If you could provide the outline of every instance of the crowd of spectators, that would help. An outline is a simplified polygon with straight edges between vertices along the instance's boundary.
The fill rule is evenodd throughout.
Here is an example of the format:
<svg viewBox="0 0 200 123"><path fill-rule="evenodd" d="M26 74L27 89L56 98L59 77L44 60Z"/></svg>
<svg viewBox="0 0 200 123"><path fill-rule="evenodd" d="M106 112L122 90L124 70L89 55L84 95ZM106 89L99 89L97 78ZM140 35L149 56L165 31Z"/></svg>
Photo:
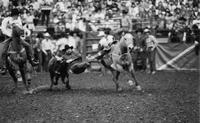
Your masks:
<svg viewBox="0 0 200 123"><path fill-rule="evenodd" d="M0 20L10 15L10 10L13 8L18 8L21 13L20 15L24 24L33 32L35 31L37 26L43 26L48 29L53 27L53 31L49 31L51 38L48 36L45 36L38 34L38 37L34 41L34 48L36 55L40 60L40 51L44 50L44 47L49 48L45 46L41 47L42 41L44 44L44 40L48 39L52 40L51 44L56 44L55 37L52 38L55 34L62 34L57 36L58 39L66 37L71 40L76 40L80 45L82 36L80 32L91 31L97 31L102 28L109 28L113 31L117 30L124 25L131 27L127 30L130 31L137 30L137 28L149 27L155 29L165 29L169 30L173 28L175 22L180 18L185 18L185 26L191 27L190 26L196 23L200 23L200 3L196 0L0 0ZM49 61L44 58L44 66ZM47 51L51 50L51 53L53 53L53 49L46 49ZM44 51L41 55L49 55L49 53L44 54ZM123 24L123 23L130 23L129 25ZM70 34L65 34L62 32L67 32ZM38 42L40 43L38 46Z"/></svg>
<svg viewBox="0 0 200 123"><path fill-rule="evenodd" d="M122 11L127 11L127 15L133 20L136 20L136 22L147 22L147 26L154 26L162 29L164 28L171 29L174 21L178 19L179 17L183 17L187 20L186 24L189 25L196 23L200 20L200 3L196 2L196 0L134 0L66 0L24 0L0 0L0 17L3 18L9 15L11 8L19 8L21 11L21 15L23 19L28 25L31 30L34 30L36 25L40 24L50 26L50 24L54 24L55 30L58 31L63 31L67 28L68 29L73 30L77 28L82 31L86 31L84 23L85 21L89 21L91 25L92 30L96 31L101 25L114 29L113 20L122 18Z"/></svg>

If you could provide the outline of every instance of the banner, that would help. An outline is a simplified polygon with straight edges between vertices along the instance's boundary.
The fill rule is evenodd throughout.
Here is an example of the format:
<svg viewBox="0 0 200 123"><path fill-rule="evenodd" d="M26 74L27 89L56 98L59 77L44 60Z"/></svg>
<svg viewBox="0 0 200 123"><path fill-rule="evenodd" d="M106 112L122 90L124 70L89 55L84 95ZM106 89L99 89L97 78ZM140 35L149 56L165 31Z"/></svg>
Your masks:
<svg viewBox="0 0 200 123"><path fill-rule="evenodd" d="M155 57L156 65L156 69L159 70L199 70L199 57L200 56L196 55L195 50L194 51L195 46L194 44L190 44L174 43L160 43L157 48L156 56Z"/></svg>

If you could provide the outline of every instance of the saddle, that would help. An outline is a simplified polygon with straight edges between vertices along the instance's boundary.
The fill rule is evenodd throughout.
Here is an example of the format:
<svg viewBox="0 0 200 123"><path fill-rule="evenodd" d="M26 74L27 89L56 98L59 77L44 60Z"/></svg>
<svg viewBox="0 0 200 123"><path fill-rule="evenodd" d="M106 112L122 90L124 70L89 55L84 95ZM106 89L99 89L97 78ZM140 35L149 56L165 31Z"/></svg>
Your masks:
<svg viewBox="0 0 200 123"><path fill-rule="evenodd" d="M20 48L20 51L16 51L11 44L9 44L8 53L8 58L7 56L8 61L12 67L16 68L14 69L19 69L18 66L21 65L25 64L27 61L27 57L25 48L23 47Z"/></svg>

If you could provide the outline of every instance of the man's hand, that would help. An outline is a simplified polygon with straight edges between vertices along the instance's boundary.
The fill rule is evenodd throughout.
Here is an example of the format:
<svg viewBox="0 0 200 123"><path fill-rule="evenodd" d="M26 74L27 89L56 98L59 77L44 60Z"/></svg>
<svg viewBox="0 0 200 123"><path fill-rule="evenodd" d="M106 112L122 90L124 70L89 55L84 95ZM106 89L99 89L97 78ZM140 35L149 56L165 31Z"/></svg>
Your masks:
<svg viewBox="0 0 200 123"><path fill-rule="evenodd" d="M200 43L198 41L194 41L194 44L197 45Z"/></svg>

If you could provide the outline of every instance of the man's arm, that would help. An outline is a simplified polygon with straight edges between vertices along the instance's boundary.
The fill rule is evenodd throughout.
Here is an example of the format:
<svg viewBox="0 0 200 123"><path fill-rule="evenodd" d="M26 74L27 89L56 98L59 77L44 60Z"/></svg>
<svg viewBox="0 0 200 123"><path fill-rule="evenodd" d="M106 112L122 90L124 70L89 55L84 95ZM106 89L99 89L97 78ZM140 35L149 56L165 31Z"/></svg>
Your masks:
<svg viewBox="0 0 200 123"><path fill-rule="evenodd" d="M152 35L152 40L154 44L153 51L158 45L157 39L153 36Z"/></svg>
<svg viewBox="0 0 200 123"><path fill-rule="evenodd" d="M12 35L12 33L11 24L9 24L9 21L6 17L2 22L1 27L2 33L7 36L11 37ZM10 30L9 27L9 25L10 26Z"/></svg>

